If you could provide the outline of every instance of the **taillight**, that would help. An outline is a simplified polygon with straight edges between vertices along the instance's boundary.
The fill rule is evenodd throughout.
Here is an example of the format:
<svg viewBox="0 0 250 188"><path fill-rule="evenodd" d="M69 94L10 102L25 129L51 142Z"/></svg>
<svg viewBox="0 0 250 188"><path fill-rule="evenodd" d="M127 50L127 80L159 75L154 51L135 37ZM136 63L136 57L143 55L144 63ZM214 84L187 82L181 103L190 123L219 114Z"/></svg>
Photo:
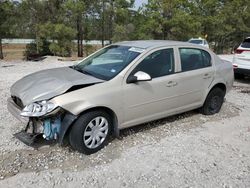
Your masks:
<svg viewBox="0 0 250 188"><path fill-rule="evenodd" d="M237 64L233 64L233 68L235 69L239 67L238 66Z"/></svg>
<svg viewBox="0 0 250 188"><path fill-rule="evenodd" d="M249 51L250 53L250 50L237 49L235 51L236 54L240 54L245 51Z"/></svg>
<svg viewBox="0 0 250 188"><path fill-rule="evenodd" d="M235 52L236 54L240 54L245 50L242 50L236 49Z"/></svg>

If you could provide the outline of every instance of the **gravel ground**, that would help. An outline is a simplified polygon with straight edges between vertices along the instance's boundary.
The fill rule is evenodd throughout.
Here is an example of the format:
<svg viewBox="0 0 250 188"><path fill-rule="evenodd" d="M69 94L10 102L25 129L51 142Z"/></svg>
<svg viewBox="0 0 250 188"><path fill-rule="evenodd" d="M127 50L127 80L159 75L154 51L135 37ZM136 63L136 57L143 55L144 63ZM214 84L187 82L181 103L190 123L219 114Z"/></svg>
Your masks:
<svg viewBox="0 0 250 188"><path fill-rule="evenodd" d="M122 131L122 140L115 139L106 147L98 153L88 156L75 152L69 147L60 147L56 145L47 145L34 149L25 145L12 136L24 126L12 117L6 110L6 101L9 96L9 88L15 81L28 74L42 69L70 65L75 62L60 62L55 58L51 57L39 62L6 62L0 61L0 136L0 187L81 187L178 187L250 187L250 118L249 114L250 108L250 79L236 81L233 89L228 95L220 113L212 116L205 116L193 111L142 125Z"/></svg>

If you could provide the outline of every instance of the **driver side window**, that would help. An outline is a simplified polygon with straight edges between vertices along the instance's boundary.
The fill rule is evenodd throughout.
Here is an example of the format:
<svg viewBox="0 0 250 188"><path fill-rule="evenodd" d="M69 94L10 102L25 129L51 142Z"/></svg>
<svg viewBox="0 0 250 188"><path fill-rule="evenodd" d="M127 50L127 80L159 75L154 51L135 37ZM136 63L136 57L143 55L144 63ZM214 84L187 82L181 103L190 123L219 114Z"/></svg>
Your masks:
<svg viewBox="0 0 250 188"><path fill-rule="evenodd" d="M134 74L139 71L145 72L151 76L151 78L155 78L167 75L173 74L174 72L174 64L175 66L174 57L174 51L171 47L170 49L165 49L154 52L145 58L143 61L139 63L132 73Z"/></svg>

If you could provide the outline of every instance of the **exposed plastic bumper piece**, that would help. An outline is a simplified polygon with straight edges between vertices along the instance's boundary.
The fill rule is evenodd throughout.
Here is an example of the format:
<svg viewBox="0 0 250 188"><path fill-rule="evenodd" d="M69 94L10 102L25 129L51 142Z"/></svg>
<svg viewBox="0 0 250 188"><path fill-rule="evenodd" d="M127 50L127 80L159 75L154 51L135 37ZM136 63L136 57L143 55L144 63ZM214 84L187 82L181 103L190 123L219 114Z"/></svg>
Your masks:
<svg viewBox="0 0 250 188"><path fill-rule="evenodd" d="M20 133L15 133L14 136L25 144L29 146L32 146L34 143L37 137L41 135L42 134L35 134L29 133L23 130L24 131L18 132Z"/></svg>
<svg viewBox="0 0 250 188"><path fill-rule="evenodd" d="M8 98L7 103L7 107L9 112L17 119L22 122L26 124L29 122L29 118L28 117L24 117L20 115L21 111L20 107L16 105L14 101L13 102L12 98Z"/></svg>

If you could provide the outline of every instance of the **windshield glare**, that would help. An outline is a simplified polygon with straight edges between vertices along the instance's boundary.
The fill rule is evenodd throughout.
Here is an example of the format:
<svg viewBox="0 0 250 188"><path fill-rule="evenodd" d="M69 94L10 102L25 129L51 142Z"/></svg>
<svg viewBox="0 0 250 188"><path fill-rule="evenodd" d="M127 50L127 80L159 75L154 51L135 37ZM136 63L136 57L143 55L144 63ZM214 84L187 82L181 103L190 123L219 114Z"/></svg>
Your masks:
<svg viewBox="0 0 250 188"><path fill-rule="evenodd" d="M120 72L130 63L141 53L143 49L133 47L114 45L112 45L101 50L83 61L74 67L78 70L83 72L84 73L89 74L100 79L107 80L111 79L114 77Z"/></svg>

